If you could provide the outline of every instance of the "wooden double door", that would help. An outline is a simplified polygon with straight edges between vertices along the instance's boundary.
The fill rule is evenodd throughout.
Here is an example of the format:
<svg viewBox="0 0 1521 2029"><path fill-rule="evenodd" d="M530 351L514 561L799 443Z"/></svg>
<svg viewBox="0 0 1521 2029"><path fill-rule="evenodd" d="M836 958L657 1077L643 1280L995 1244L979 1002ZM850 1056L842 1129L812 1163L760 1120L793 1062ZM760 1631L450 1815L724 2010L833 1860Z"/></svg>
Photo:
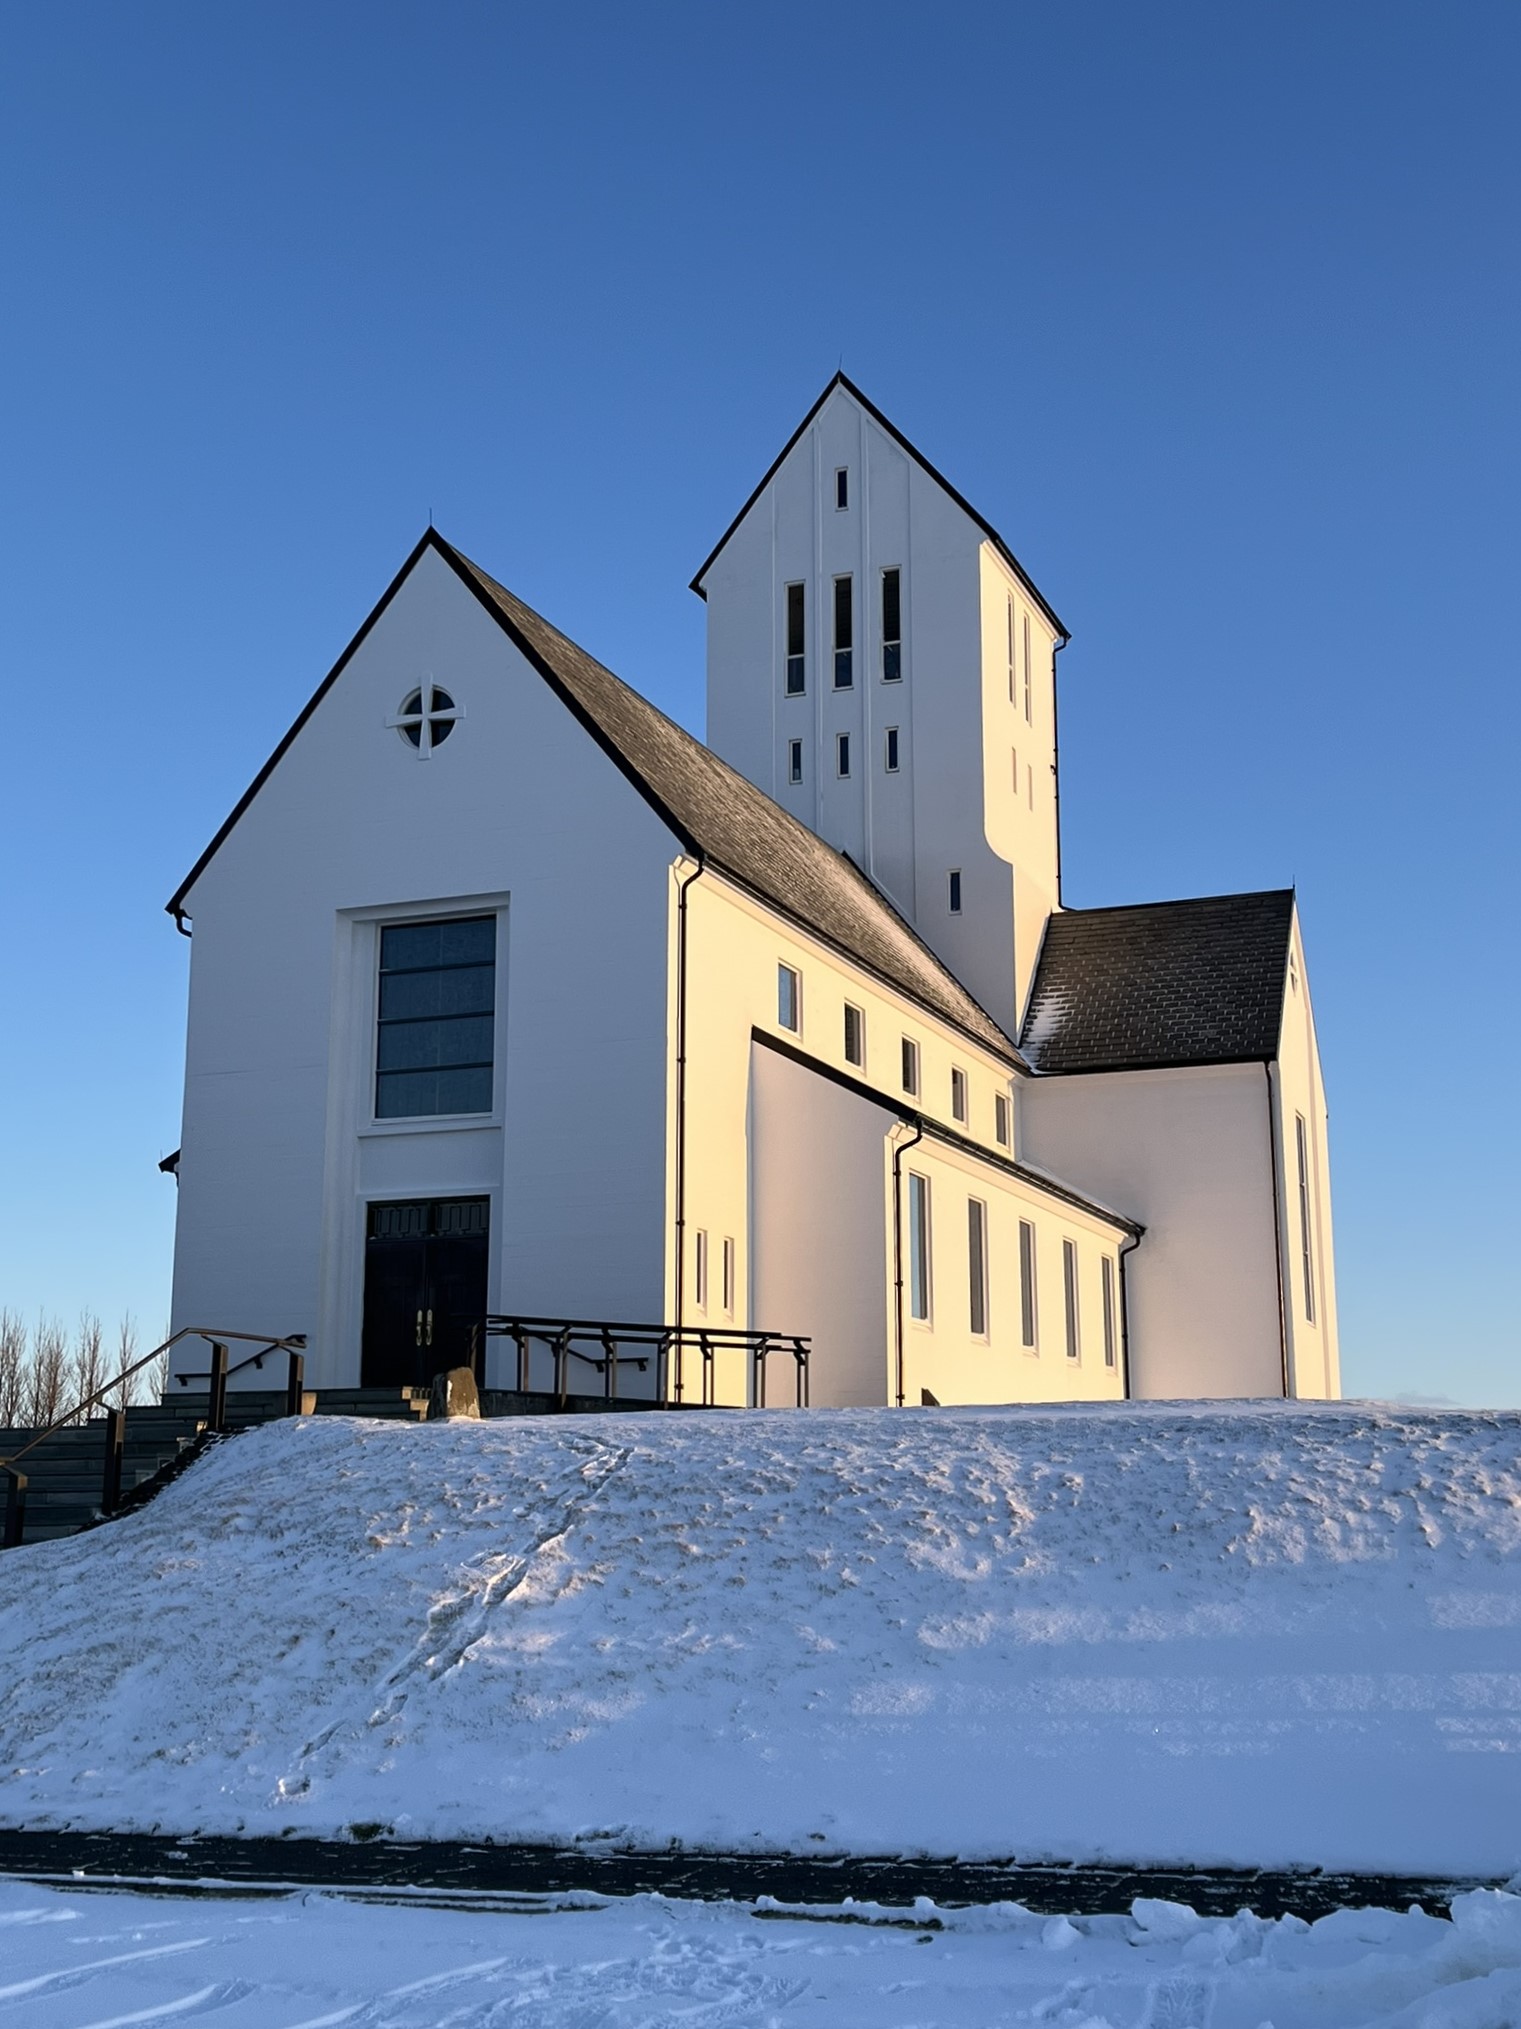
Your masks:
<svg viewBox="0 0 1521 2029"><path fill-rule="evenodd" d="M488 1278L489 1200L481 1197L371 1203L366 1227L361 1383L364 1387L427 1386L436 1374L460 1366L473 1366L480 1380Z"/></svg>

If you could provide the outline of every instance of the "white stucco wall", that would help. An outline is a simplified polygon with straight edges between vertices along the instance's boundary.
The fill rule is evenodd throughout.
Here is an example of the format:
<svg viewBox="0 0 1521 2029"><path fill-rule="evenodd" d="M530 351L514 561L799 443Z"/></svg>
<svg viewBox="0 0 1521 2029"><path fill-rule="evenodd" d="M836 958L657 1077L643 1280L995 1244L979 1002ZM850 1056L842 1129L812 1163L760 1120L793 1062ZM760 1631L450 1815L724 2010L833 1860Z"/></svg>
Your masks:
<svg viewBox="0 0 1521 2029"><path fill-rule="evenodd" d="M1140 1399L1282 1395L1283 1373L1272 1178L1274 1101L1262 1063L1053 1077L1026 1081L1019 1087L1023 1145L1028 1158L1143 1222L1147 1232L1128 1263L1132 1392Z"/></svg>
<svg viewBox="0 0 1521 2029"><path fill-rule="evenodd" d="M310 1333L309 1383L322 1386L357 1382L366 1200L479 1191L491 1197L491 1304L539 1314L659 1317L664 1296L668 831L436 554L425 552L187 897L194 930L173 1309L174 1321ZM498 911L496 1106L488 1120L376 1123L372 1116L375 954L379 917ZM466 713L450 740L424 761L387 722L407 693L432 676Z"/></svg>

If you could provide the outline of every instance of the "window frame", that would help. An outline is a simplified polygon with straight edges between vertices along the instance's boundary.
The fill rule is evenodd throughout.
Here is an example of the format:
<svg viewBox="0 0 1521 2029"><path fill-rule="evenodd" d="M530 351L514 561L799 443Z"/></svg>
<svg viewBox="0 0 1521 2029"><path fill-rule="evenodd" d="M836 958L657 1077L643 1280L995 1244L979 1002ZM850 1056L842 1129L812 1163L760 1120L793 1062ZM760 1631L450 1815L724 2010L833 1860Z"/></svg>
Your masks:
<svg viewBox="0 0 1521 2029"><path fill-rule="evenodd" d="M848 730L835 733L835 751L836 777L841 780L850 779L851 774L850 759L850 748L851 736Z"/></svg>
<svg viewBox="0 0 1521 2029"><path fill-rule="evenodd" d="M788 740L788 786L801 786L803 782L803 742L799 737Z"/></svg>
<svg viewBox="0 0 1521 2029"><path fill-rule="evenodd" d="M1308 1126L1304 1115L1295 1111L1301 1258L1302 1292L1305 1321L1313 1327L1316 1323L1316 1297L1313 1252L1313 1227L1309 1172L1309 1143Z"/></svg>
<svg viewBox="0 0 1521 2029"><path fill-rule="evenodd" d="M1009 1094L997 1091L994 1095L994 1140L1001 1147L1010 1149L1012 1141L1011 1128L1012 1120Z"/></svg>
<svg viewBox="0 0 1521 2029"><path fill-rule="evenodd" d="M709 1284L709 1238L707 1229L698 1228L694 1236L694 1299L697 1308L706 1311L708 1306Z"/></svg>
<svg viewBox="0 0 1521 2029"><path fill-rule="evenodd" d="M832 614L833 690L842 691L854 689L854 602L852 573L836 574L832 580ZM844 623L842 640L842 617Z"/></svg>
<svg viewBox="0 0 1521 2029"><path fill-rule="evenodd" d="M379 1132L404 1131L417 1123L491 1120L496 1115L499 1092L500 1025L502 1013L500 990L501 911L478 908L418 916L407 912L376 919L373 952L369 1044L368 1122ZM386 936L395 931L437 928L485 922L491 925L491 1009L430 1016L403 1016L383 1014L385 978L479 969L487 962L483 959L460 960L428 966L385 966ZM387 1028L454 1021L485 1020L489 1026L490 1057L453 1065L382 1067L382 1037ZM381 1111L381 1080L429 1070L489 1070L489 1096L483 1107L391 1113Z"/></svg>
<svg viewBox="0 0 1521 2029"><path fill-rule="evenodd" d="M883 567L881 572L880 599L881 643L882 648L881 681L894 683L902 681L902 566ZM891 581L891 605L897 610L889 616L889 581ZM889 617L896 619L896 628L889 628Z"/></svg>
<svg viewBox="0 0 1521 2029"><path fill-rule="evenodd" d="M1024 690L1024 715L1027 723L1033 724L1032 699L1031 650L1031 626L1029 614L1027 610L1023 616L1023 640L1024 662L1023 678Z"/></svg>
<svg viewBox="0 0 1521 2029"><path fill-rule="evenodd" d="M900 728L896 725L885 728L884 757L884 773L900 773L900 757L901 751Z"/></svg>
<svg viewBox="0 0 1521 2029"><path fill-rule="evenodd" d="M1101 1257L1101 1284L1104 1363L1106 1369L1113 1370L1117 1367L1118 1322L1117 1315L1117 1271L1114 1257L1106 1251Z"/></svg>
<svg viewBox="0 0 1521 2029"><path fill-rule="evenodd" d="M842 1044L845 1061L856 1068L864 1069L866 1049L866 1019L864 1010L855 1004L846 1001L843 1005L843 1029ZM852 1042L854 1030L855 1053L852 1055Z"/></svg>
<svg viewBox="0 0 1521 2029"><path fill-rule="evenodd" d="M1021 1316L1021 1345L1025 1351L1035 1354L1039 1352L1038 1255L1037 1230L1034 1221L1021 1217L1019 1221L1019 1261Z"/></svg>
<svg viewBox="0 0 1521 2029"><path fill-rule="evenodd" d="M789 581L784 586L783 636L784 654L784 695L788 698L806 696L807 650L806 646L807 626L806 581Z"/></svg>
<svg viewBox="0 0 1521 2029"><path fill-rule="evenodd" d="M845 466L835 468L835 511L844 512L849 510L849 468Z"/></svg>
<svg viewBox="0 0 1521 2029"><path fill-rule="evenodd" d="M778 960L777 989L777 1025L789 1033L802 1035L802 977L800 969ZM792 1019L786 1019L789 1003ZM790 993L786 983L791 982Z"/></svg>
<svg viewBox="0 0 1521 2029"><path fill-rule="evenodd" d="M967 1071L962 1066L952 1066L950 1076L950 1106L953 1120L963 1125L967 1124L969 1116L969 1084Z"/></svg>
<svg viewBox="0 0 1521 2029"><path fill-rule="evenodd" d="M722 1288L722 1307L725 1315L730 1317L734 1315L737 1280L736 1242L732 1236L725 1236L722 1241L721 1264Z"/></svg>
<svg viewBox="0 0 1521 2029"><path fill-rule="evenodd" d="M1081 1363L1080 1269L1077 1243L1071 1236L1063 1236L1063 1277L1065 1346L1068 1362Z"/></svg>
<svg viewBox="0 0 1521 2029"><path fill-rule="evenodd" d="M917 1098L920 1094L922 1066L920 1046L916 1040L906 1035L901 1038L900 1067L902 1089L909 1095Z"/></svg>
<svg viewBox="0 0 1521 2029"><path fill-rule="evenodd" d="M912 1322L930 1325L933 1319L932 1220L930 1178L911 1169L908 1174L908 1238L910 1261L909 1287L910 1317Z"/></svg>
<svg viewBox="0 0 1521 2029"><path fill-rule="evenodd" d="M986 1201L968 1196L968 1268L969 1326L972 1337L985 1340L991 1337L989 1290L988 1213Z"/></svg>
<svg viewBox="0 0 1521 2029"><path fill-rule="evenodd" d="M957 868L948 870L948 913L959 916L963 911L962 869Z"/></svg>

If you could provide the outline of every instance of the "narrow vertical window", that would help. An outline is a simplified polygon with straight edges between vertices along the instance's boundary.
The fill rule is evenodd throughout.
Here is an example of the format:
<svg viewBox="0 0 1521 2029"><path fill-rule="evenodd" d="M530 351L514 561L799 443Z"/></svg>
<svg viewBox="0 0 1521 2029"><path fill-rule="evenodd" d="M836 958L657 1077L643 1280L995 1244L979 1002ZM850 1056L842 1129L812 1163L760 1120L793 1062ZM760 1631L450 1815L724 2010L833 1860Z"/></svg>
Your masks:
<svg viewBox="0 0 1521 2029"><path fill-rule="evenodd" d="M995 1139L1002 1147L1008 1147L1010 1143L1010 1135L1009 1100L1007 1094L997 1093L994 1101L995 1123Z"/></svg>
<svg viewBox="0 0 1521 2029"><path fill-rule="evenodd" d="M837 511L847 510L849 505L849 485L847 468L837 468L835 474L835 506Z"/></svg>
<svg viewBox="0 0 1521 2029"><path fill-rule="evenodd" d="M786 644L785 689L788 696L802 695L805 690L806 656L805 651L805 587L801 582L786 585Z"/></svg>
<svg viewBox="0 0 1521 2029"><path fill-rule="evenodd" d="M1033 811L1034 804L1033 791L1033 766L1027 764L1026 773L1026 780L1028 807Z"/></svg>
<svg viewBox="0 0 1521 2029"><path fill-rule="evenodd" d="M960 914L962 906L962 872L958 869L949 871L949 908L951 914Z"/></svg>
<svg viewBox="0 0 1521 2029"><path fill-rule="evenodd" d="M788 782L793 785L801 785L803 778L803 743L801 739L791 739L788 744Z"/></svg>
<svg viewBox="0 0 1521 2029"><path fill-rule="evenodd" d="M951 1072L951 1107L953 1118L959 1122L966 1123L968 1116L968 1093L967 1076L964 1070L954 1067Z"/></svg>
<svg viewBox="0 0 1521 2029"><path fill-rule="evenodd" d="M899 568L890 568L882 572L882 674L884 682L901 680L901 577Z"/></svg>
<svg viewBox="0 0 1521 2029"><path fill-rule="evenodd" d="M732 1316L735 1308L736 1276L736 1247L733 1237L725 1237L722 1244L722 1304L725 1314Z"/></svg>
<svg viewBox="0 0 1521 2029"><path fill-rule="evenodd" d="M887 727L885 735L885 772L898 772L900 764L900 746L899 727Z"/></svg>
<svg viewBox="0 0 1521 2029"><path fill-rule="evenodd" d="M1014 603L1011 597L1007 602L1007 669L1009 702L1014 703L1016 694L1015 618Z"/></svg>
<svg viewBox="0 0 1521 2029"><path fill-rule="evenodd" d="M987 1213L985 1202L969 1198L968 1205L969 1321L971 1334L975 1337L986 1336L988 1331Z"/></svg>
<svg viewBox="0 0 1521 2029"><path fill-rule="evenodd" d="M696 1233L694 1255L695 1297L697 1306L701 1309L706 1309L708 1300L708 1232L700 1228Z"/></svg>
<svg viewBox="0 0 1521 2029"><path fill-rule="evenodd" d="M1303 1116L1296 1114L1296 1143L1304 1310L1307 1323L1315 1323L1315 1305L1307 1126Z"/></svg>
<svg viewBox="0 0 1521 2029"><path fill-rule="evenodd" d="M1011 750L1012 772L1012 781L1014 793L1017 799L1020 792L1021 781L1020 768L1017 748Z"/></svg>
<svg viewBox="0 0 1521 2029"><path fill-rule="evenodd" d="M1032 693L1030 620L1027 613L1023 620L1023 690L1024 712L1027 722L1032 722Z"/></svg>
<svg viewBox="0 0 1521 2029"><path fill-rule="evenodd" d="M858 1067L864 1065L864 1014L862 1010L846 1002L844 1009L844 1053L847 1062Z"/></svg>
<svg viewBox="0 0 1521 2029"><path fill-rule="evenodd" d="M930 1212L928 1179L910 1171L909 1191L910 1310L914 1320L927 1321L930 1315Z"/></svg>
<svg viewBox="0 0 1521 2029"><path fill-rule="evenodd" d="M1101 1259L1101 1272L1104 1360L1105 1366L1112 1369L1117 1365L1117 1317L1115 1261L1107 1252Z"/></svg>
<svg viewBox="0 0 1521 2029"><path fill-rule="evenodd" d="M901 1066L903 1088L907 1094L917 1096L919 1091L920 1071L919 1045L909 1037L903 1037L901 1048Z"/></svg>
<svg viewBox="0 0 1521 2029"><path fill-rule="evenodd" d="M1080 1359L1080 1332L1077 1246L1071 1239L1063 1239L1063 1268L1066 1350L1068 1360Z"/></svg>
<svg viewBox="0 0 1521 2029"><path fill-rule="evenodd" d="M796 1032L800 1030L801 996L801 984L799 972L781 963L778 967L778 1022L781 1027Z"/></svg>
<svg viewBox="0 0 1521 2029"><path fill-rule="evenodd" d="M841 733L836 736L836 757L837 773L841 778L850 776L850 733Z"/></svg>
<svg viewBox="0 0 1521 2029"><path fill-rule="evenodd" d="M848 575L834 579L834 667L833 682L836 689L850 688L853 684L853 613L852 580Z"/></svg>
<svg viewBox="0 0 1521 2029"><path fill-rule="evenodd" d="M1037 1342L1036 1233L1032 1222L1022 1219L1019 1223L1019 1253L1021 1320L1021 1343L1026 1349L1035 1350Z"/></svg>

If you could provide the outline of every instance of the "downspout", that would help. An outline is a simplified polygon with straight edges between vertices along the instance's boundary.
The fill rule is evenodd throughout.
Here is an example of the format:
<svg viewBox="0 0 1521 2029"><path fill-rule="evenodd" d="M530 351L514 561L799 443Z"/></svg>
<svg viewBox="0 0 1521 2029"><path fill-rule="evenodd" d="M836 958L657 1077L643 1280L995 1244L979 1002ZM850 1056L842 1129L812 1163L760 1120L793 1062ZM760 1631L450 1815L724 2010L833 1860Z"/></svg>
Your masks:
<svg viewBox="0 0 1521 2029"><path fill-rule="evenodd" d="M901 1200L901 1158L924 1137L923 1119L916 1119L912 1139L895 1146L893 1157L893 1182L895 1330L895 1398L897 1407L904 1407L905 1354L903 1298L904 1287Z"/></svg>
<svg viewBox="0 0 1521 2029"><path fill-rule="evenodd" d="M1122 1243L1118 1253L1119 1279L1121 1366L1124 1400L1132 1400L1128 1295L1127 1257L1139 1246L1142 1235L1136 1234L1131 1237L1128 1243Z"/></svg>
<svg viewBox="0 0 1521 2029"><path fill-rule="evenodd" d="M685 1137L687 1056L688 890L705 871L705 861L699 849L695 869L678 884L678 910L674 1187L675 1213L675 1352L673 1391L678 1406L683 1395L683 1362L682 1335L685 1283Z"/></svg>
<svg viewBox="0 0 1521 2029"><path fill-rule="evenodd" d="M176 930L188 939L192 933L190 929L186 927L187 919L183 910L177 907L171 911Z"/></svg>
<svg viewBox="0 0 1521 2029"><path fill-rule="evenodd" d="M1069 637L1064 635L1054 642L1052 656L1053 761L1052 767L1054 790L1055 847L1056 899L1058 908L1062 908L1062 870L1061 847L1059 749L1059 718L1057 696L1056 656L1069 645Z"/></svg>
<svg viewBox="0 0 1521 2029"><path fill-rule="evenodd" d="M1280 1200L1277 1122L1270 1061L1262 1060L1267 1086L1269 1121L1269 1147L1274 1234L1274 1256L1277 1285L1280 1338L1281 1381L1284 1400L1290 1399L1290 1379L1288 1345L1288 1326L1285 1300Z"/></svg>

